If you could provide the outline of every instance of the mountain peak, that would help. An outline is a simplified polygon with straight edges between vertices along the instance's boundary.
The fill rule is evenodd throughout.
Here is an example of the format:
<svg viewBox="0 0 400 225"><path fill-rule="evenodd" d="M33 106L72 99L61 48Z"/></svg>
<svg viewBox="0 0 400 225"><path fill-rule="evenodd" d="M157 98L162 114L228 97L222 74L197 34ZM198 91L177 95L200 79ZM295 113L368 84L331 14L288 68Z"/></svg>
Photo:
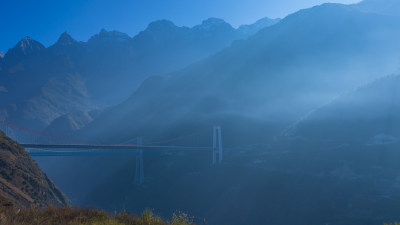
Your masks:
<svg viewBox="0 0 400 225"><path fill-rule="evenodd" d="M256 26L269 26L273 25L277 23L281 20L280 18L272 19L267 17L263 17L265 18L262 18L256 21L253 25Z"/></svg>
<svg viewBox="0 0 400 225"><path fill-rule="evenodd" d="M224 31L229 30L234 30L234 28L228 23L222 19L211 17L213 18L209 18L203 21L202 22L201 24L194 27L192 27L196 30L201 30L205 31L216 30Z"/></svg>
<svg viewBox="0 0 400 225"><path fill-rule="evenodd" d="M67 46L73 44L77 42L74 38L72 38L68 32L65 32L61 34L56 44L63 46Z"/></svg>
<svg viewBox="0 0 400 225"><path fill-rule="evenodd" d="M20 40L17 44L17 46L19 46L23 48L23 47L28 46L35 41L28 36L26 36Z"/></svg>
<svg viewBox="0 0 400 225"><path fill-rule="evenodd" d="M107 31L105 28L101 29L99 33L91 37L88 42L99 41L126 41L130 39L129 35L125 33L120 32L115 30L111 31Z"/></svg>
<svg viewBox="0 0 400 225"><path fill-rule="evenodd" d="M34 40L27 36L26 36L17 43L12 49L7 52L7 55L11 54L12 55L21 55L26 56L31 55L45 49L45 47L39 42Z"/></svg>
<svg viewBox="0 0 400 225"><path fill-rule="evenodd" d="M0 52L0 59L3 58L4 58L4 54L1 50Z"/></svg>
<svg viewBox="0 0 400 225"><path fill-rule="evenodd" d="M223 20L223 19L211 17L212 18L205 19L207 20L202 21L202 24L200 25L205 26L212 26L217 25L226 24L228 23Z"/></svg>
<svg viewBox="0 0 400 225"><path fill-rule="evenodd" d="M177 27L172 21L168 20L156 20L158 21L151 22L148 26L146 30L152 31L169 30L177 28Z"/></svg>
<svg viewBox="0 0 400 225"><path fill-rule="evenodd" d="M103 36L107 35L108 31L104 28L102 28L99 33L99 35Z"/></svg>
<svg viewBox="0 0 400 225"><path fill-rule="evenodd" d="M237 29L240 31L244 33L248 36L252 35L256 33L260 30L267 27L274 25L280 21L282 19L276 18L278 19L271 19L267 17L266 17L256 21L255 23L247 25L242 25Z"/></svg>

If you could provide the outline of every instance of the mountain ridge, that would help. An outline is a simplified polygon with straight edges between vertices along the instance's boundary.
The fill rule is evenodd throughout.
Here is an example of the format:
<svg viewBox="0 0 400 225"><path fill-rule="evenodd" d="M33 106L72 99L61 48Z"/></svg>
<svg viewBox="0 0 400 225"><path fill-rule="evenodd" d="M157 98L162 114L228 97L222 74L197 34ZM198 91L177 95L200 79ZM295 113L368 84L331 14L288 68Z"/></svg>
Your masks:
<svg viewBox="0 0 400 225"><path fill-rule="evenodd" d="M243 32L251 34L255 34L256 33L264 27L266 27L274 25L280 22L282 19L279 18L273 19L266 17L263 18L258 20L253 24L247 25L243 25L239 26L238 30L240 30Z"/></svg>
<svg viewBox="0 0 400 225"><path fill-rule="evenodd" d="M197 63L191 65L182 70L164 76L149 78L127 101L107 111L86 127L81 135L113 139L121 133L148 133L150 129L163 130L173 129L180 119L183 123L189 121L202 121L210 126L226 114L246 118L258 118L262 121L285 121L295 120L310 110L334 97L338 94L384 73L390 73L396 66L397 49L400 47L395 40L399 35L400 21L392 21L390 17L368 14L355 10L350 6L339 4L324 4L308 9L302 10L285 18L276 25L264 29L246 40L234 42L231 46ZM371 35L378 32L386 32L385 39ZM111 134L99 134L100 130L112 131ZM387 60L375 60L378 54ZM94 136L84 132L94 129ZM359 77L352 76L353 73L364 74ZM145 113L151 109L152 115ZM212 114L218 116L207 118ZM301 34L294 38L294 34ZM335 82L341 85L334 86ZM155 104L160 101L164 104ZM278 72L280 77L275 76ZM245 113L250 111L255 113Z"/></svg>
<svg viewBox="0 0 400 225"><path fill-rule="evenodd" d="M131 94L139 85L141 81L152 75L162 74L174 71L212 54L228 46L235 40L245 37L243 33L238 31L222 20L212 18L192 28L179 27L166 20L151 22L148 27L133 37L118 31L108 31L104 29L94 35L86 42L79 42L66 32L62 33L56 43L46 48L42 44L27 37L18 42L0 61L0 74L1 80L0 105L2 120L10 119L9 115L13 114L23 116L19 118L12 118L13 122L26 122L23 118L30 117L38 112L17 113L9 109L17 105L17 110L28 107L22 106L44 86L48 84L49 79L65 79L70 74L79 74L88 92L87 98L82 100L82 104L89 101L94 108L83 108L77 111L89 110L106 107L120 102ZM33 128L42 129L52 121L35 118L40 121L31 121L30 124L38 124ZM75 112L61 110L48 118L53 118L61 113L71 113ZM38 117L49 116L48 111ZM24 80L24 85L20 85L20 80ZM49 107L57 109L57 104Z"/></svg>
<svg viewBox="0 0 400 225"><path fill-rule="evenodd" d="M68 32L63 32L65 33L62 33L56 43L53 45L51 46L63 46L63 47L72 45L78 43Z"/></svg>
<svg viewBox="0 0 400 225"><path fill-rule="evenodd" d="M400 87L400 75L390 75L378 79L362 86L346 94L339 97L330 103L317 109L312 113L299 122L289 130L288 134L292 136L300 136L305 139L314 140L322 139L327 140L332 140L340 142L352 140L357 143L368 144L374 137L385 136L397 138L400 136L400 130L397 128L400 123L400 118L396 115L400 110L399 106L394 103L399 94L398 90ZM325 124L322 130L317 124Z"/></svg>
<svg viewBox="0 0 400 225"><path fill-rule="evenodd" d="M400 8L400 2L396 0L383 0L385 1L379 0L364 0L359 3L352 5L356 8L365 11L365 12L374 13L386 15L395 16L397 17L400 16L398 12L399 12Z"/></svg>

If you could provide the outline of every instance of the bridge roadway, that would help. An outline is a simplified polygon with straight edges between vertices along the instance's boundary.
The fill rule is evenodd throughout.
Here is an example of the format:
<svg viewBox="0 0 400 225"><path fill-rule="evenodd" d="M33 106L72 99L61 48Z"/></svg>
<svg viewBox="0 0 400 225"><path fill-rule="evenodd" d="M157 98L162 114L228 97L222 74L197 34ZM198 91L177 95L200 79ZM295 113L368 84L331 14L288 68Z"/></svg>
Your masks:
<svg viewBox="0 0 400 225"><path fill-rule="evenodd" d="M137 155L139 150L146 152L152 151L153 153L157 151L175 150L178 151L212 151L212 147L199 147L177 146L153 146L125 145L88 145L82 144L20 144L23 148L30 149L28 152L31 156L80 156L103 155ZM69 151L65 149L75 149L75 151ZM65 151L56 150L54 149L62 149ZM36 150L30 150L32 149L38 149Z"/></svg>

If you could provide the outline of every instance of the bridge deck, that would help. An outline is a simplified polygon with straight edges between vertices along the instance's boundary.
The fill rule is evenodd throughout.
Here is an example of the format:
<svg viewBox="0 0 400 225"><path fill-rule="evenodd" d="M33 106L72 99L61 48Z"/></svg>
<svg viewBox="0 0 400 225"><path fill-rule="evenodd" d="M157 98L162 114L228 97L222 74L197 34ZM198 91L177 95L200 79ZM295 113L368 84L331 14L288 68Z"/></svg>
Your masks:
<svg viewBox="0 0 400 225"><path fill-rule="evenodd" d="M82 156L105 155L136 155L138 150L142 150L146 152L169 151L210 151L213 149L210 147L196 147L174 146L148 146L126 145L84 145L52 144L20 144L23 148L29 149L28 152L31 156ZM82 149L82 151L66 151L66 149ZM63 149L65 151L59 151ZM31 150L36 149L38 150Z"/></svg>
<svg viewBox="0 0 400 225"><path fill-rule="evenodd" d="M28 154L33 157L59 157L76 156L80 157L81 156L140 156L140 153L136 151L28 151ZM162 155L165 153L159 152L146 152L145 155Z"/></svg>
<svg viewBox="0 0 400 225"><path fill-rule="evenodd" d="M44 149L89 149L110 150L133 150L137 149L150 150L152 149L159 150L163 149L168 150L210 150L213 148L209 147L197 147L175 146L148 146L142 145L144 146L130 145L83 145L55 144L20 144L21 146L25 148Z"/></svg>

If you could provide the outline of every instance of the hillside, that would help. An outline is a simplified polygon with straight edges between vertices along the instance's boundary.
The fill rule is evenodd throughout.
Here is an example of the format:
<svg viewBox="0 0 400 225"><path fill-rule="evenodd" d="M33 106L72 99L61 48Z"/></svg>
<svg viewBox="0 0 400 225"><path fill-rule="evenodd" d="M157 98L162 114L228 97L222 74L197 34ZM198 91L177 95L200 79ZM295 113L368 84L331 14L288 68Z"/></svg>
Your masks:
<svg viewBox="0 0 400 225"><path fill-rule="evenodd" d="M63 207L55 208L51 207L44 209L24 209L20 210L4 209L0 206L0 211L1 215L0 220L0 225L17 225L21 224L34 225L38 224L43 225L83 225L95 225L99 224L110 225L139 225L143 224L150 225L193 225L193 223L188 215L183 213L177 214L173 214L172 221L165 220L155 215L150 211L145 211L141 216L131 215L123 211L116 215L114 214L110 214L104 211L85 208L86 209L78 208Z"/></svg>
<svg viewBox="0 0 400 225"><path fill-rule="evenodd" d="M76 132L94 120L102 111L100 110L94 110L87 112L77 111L79 112L69 113L64 115L57 118L53 120L49 126L48 125L44 131L44 132L49 134L61 136L71 136Z"/></svg>
<svg viewBox="0 0 400 225"><path fill-rule="evenodd" d="M70 204L69 200L57 186L44 174L35 161L33 161L26 151L14 141L7 137L0 130L0 202L4 205L13 205L19 207L41 207L53 205L54 206L65 206Z"/></svg>
<svg viewBox="0 0 400 225"><path fill-rule="evenodd" d="M351 143L365 145L369 144L373 145L397 143L400 136L400 106L397 101L400 97L400 76L389 76L377 80L339 97L331 103L317 109L301 121L290 130L290 134L296 136L300 136L310 141L323 140L330 140L339 143Z"/></svg>
<svg viewBox="0 0 400 225"><path fill-rule="evenodd" d="M144 205L168 214L172 205L176 208L185 208L198 217L206 217L211 224L241 224L245 222L251 224L261 224L265 221L275 224L363 224L368 223L377 225L396 220L400 197L400 180L398 163L400 142L400 108L398 102L400 91L400 76L387 76L374 81L345 94L330 103L316 110L298 124L292 135L278 138L263 146L252 145L226 149L223 165L210 166L210 153L190 153L154 155L146 155L146 172L147 180L144 186L133 186L128 179L134 176L134 164L126 160L121 168L103 184L87 195L87 202L107 208L111 201L115 205L123 205L140 211ZM115 190L115 195L102 198L110 190ZM183 193L185 198L179 198ZM196 201L200 204L190 204Z"/></svg>
<svg viewBox="0 0 400 225"><path fill-rule="evenodd" d="M264 141L279 133L279 129L297 120L303 115L322 104L331 100L339 94L385 74L389 74L397 69L397 59L400 46L396 41L400 36L400 20L380 15L366 13L355 10L350 6L335 4L323 5L300 11L287 17L277 24L262 30L247 40L235 42L232 46L204 60L179 71L163 76L157 76L147 79L129 99L118 106L110 108L89 125L78 135L92 138L107 139L117 142L123 142L124 134L128 133L133 136L149 134L163 136L163 132L174 133L191 133L184 127L210 127L217 122L238 135L252 136L256 137L262 127L268 127L264 132Z"/></svg>
<svg viewBox="0 0 400 225"><path fill-rule="evenodd" d="M65 76L50 78L48 80L40 89L30 93L30 97L17 104L13 104L9 105L2 110L0 110L0 118L5 118L10 121L15 121L28 127L42 128L57 118L71 112L89 111L96 108L95 104L91 101L91 97L87 89L85 81L80 74L66 74Z"/></svg>

